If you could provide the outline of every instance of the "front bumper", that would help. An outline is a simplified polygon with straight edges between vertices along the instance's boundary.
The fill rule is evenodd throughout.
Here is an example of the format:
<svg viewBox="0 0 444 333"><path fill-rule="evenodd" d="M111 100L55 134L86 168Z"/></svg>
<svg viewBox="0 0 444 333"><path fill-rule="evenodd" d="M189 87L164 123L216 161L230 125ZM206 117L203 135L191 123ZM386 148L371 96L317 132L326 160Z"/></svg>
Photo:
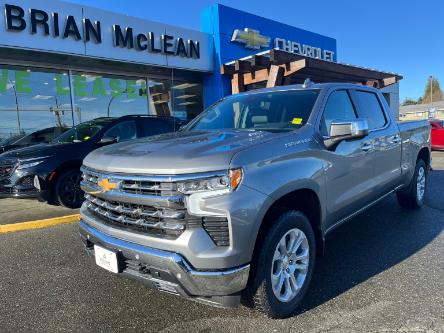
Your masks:
<svg viewBox="0 0 444 333"><path fill-rule="evenodd" d="M25 199L38 198L42 198L42 199L46 197L45 193L37 190L26 190L14 189L14 188L5 190L7 189L0 188L0 198L18 198Z"/></svg>
<svg viewBox="0 0 444 333"><path fill-rule="evenodd" d="M238 306L240 299L240 292L246 287L249 275L250 264L234 268L221 270L202 271L194 269L182 256L176 253L152 248L129 242L110 236L80 221L80 235L87 249L91 254L95 244L118 253L121 263L121 274L141 282L148 286L156 289L190 298L217 306L229 307Z"/></svg>
<svg viewBox="0 0 444 333"><path fill-rule="evenodd" d="M46 180L45 182L46 175L40 176L38 172L33 168L23 170L19 170L15 169L9 174L0 174L0 198L36 198L46 200L48 195ZM37 174L40 185L40 189L35 186L35 178Z"/></svg>

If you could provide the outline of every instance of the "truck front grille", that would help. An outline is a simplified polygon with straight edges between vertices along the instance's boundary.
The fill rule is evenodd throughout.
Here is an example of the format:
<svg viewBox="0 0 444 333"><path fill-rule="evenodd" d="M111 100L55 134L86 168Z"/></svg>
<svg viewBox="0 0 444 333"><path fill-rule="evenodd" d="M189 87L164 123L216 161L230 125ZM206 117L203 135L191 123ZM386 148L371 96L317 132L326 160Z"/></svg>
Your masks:
<svg viewBox="0 0 444 333"><path fill-rule="evenodd" d="M86 194L85 196L87 209L109 224L122 228L131 229L135 231L156 235L169 236L176 239L185 229L185 223L186 211L170 211L157 209L153 207L105 200L101 199L90 194Z"/></svg>
<svg viewBox="0 0 444 333"><path fill-rule="evenodd" d="M131 179L124 177L120 179L120 191L125 193L146 195L159 196L170 196L180 194L177 190L177 184L170 182L162 182L153 180ZM93 186L97 186L99 181L100 181L101 175L91 170L83 168L83 181Z"/></svg>
<svg viewBox="0 0 444 333"><path fill-rule="evenodd" d="M176 184L172 183L164 183L147 181L124 180L122 183L122 189L124 192L138 194L150 195L165 196L177 194L177 188Z"/></svg>
<svg viewBox="0 0 444 333"><path fill-rule="evenodd" d="M177 178L166 176L144 176L102 173L82 166L82 177L81 186L85 193L85 205L89 212L97 217L98 222L107 224L119 228L128 229L149 235L176 239L188 228L203 228L217 246L230 246L229 224L226 217L196 216L188 214L186 206L186 196L177 190Z"/></svg>

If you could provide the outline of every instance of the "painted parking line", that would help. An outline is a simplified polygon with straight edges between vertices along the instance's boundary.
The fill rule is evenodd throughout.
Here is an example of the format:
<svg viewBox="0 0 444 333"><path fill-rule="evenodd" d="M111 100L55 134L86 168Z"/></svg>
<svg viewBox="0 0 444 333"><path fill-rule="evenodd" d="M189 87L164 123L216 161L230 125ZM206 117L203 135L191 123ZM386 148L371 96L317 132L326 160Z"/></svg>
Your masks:
<svg viewBox="0 0 444 333"><path fill-rule="evenodd" d="M12 232L28 230L35 229L45 228L57 225L70 223L77 222L81 219L79 214L70 215L66 216L53 218L38 220L12 224L0 225L0 234Z"/></svg>

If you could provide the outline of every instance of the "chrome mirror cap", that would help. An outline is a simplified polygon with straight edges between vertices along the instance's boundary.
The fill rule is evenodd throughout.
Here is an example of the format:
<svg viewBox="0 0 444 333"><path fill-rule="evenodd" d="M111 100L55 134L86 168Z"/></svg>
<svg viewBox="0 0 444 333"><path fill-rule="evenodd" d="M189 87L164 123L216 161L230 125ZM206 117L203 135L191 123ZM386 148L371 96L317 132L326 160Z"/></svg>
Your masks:
<svg viewBox="0 0 444 333"><path fill-rule="evenodd" d="M328 149L334 148L338 143L344 140L348 140L359 139L367 136L369 132L369 128L367 119L362 118L352 120L335 120L331 123L330 128L330 137L324 137L324 143Z"/></svg>

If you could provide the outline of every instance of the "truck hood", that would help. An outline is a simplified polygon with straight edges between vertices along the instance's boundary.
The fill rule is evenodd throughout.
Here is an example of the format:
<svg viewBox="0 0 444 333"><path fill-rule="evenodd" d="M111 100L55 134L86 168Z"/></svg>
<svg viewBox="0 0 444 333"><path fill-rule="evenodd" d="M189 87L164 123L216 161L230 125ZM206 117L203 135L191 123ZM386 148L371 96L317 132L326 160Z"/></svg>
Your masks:
<svg viewBox="0 0 444 333"><path fill-rule="evenodd" d="M118 172L136 174L156 174L171 175L222 170L229 168L230 162L234 154L244 149L267 141L276 137L287 133L272 133L260 131L240 130L210 131L206 132L196 131L171 133L161 135L113 145L95 150L85 158L84 165L91 168L108 172Z"/></svg>

